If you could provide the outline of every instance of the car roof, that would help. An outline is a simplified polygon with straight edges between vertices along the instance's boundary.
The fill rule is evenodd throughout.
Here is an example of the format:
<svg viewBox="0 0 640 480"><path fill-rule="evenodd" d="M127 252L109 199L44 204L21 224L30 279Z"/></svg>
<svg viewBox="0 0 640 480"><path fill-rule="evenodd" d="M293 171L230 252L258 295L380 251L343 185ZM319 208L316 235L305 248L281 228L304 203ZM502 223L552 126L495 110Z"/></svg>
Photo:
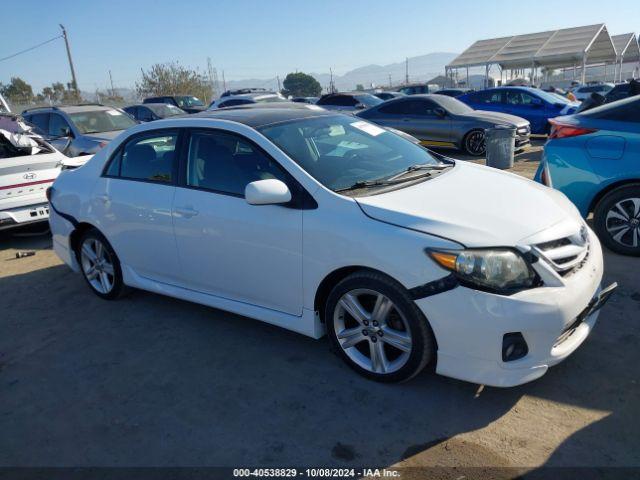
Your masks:
<svg viewBox="0 0 640 480"><path fill-rule="evenodd" d="M254 105L244 105L213 110L209 110L191 115L187 118L208 118L232 121L244 124L253 128L258 128L272 124L318 117L340 115L335 112L329 111L319 108L307 108L314 106L291 103L298 107L287 106L285 107L274 104Z"/></svg>
<svg viewBox="0 0 640 480"><path fill-rule="evenodd" d="M69 105L67 106L63 105L59 106L43 107L38 107L31 109L24 110L23 113L38 113L54 111L61 111L65 113L76 113L92 111L101 111L112 110L116 107L108 107L103 105L97 104L87 104L85 105Z"/></svg>

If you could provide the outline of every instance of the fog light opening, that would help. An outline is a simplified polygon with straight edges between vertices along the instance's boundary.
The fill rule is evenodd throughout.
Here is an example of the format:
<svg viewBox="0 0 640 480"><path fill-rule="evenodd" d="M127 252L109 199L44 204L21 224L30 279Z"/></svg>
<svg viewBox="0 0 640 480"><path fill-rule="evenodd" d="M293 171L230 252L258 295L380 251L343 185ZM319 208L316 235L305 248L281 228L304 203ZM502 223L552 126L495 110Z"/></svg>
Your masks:
<svg viewBox="0 0 640 480"><path fill-rule="evenodd" d="M528 346L521 332L513 332L504 334L502 348L502 358L503 362L507 362L517 360L527 355L528 351Z"/></svg>

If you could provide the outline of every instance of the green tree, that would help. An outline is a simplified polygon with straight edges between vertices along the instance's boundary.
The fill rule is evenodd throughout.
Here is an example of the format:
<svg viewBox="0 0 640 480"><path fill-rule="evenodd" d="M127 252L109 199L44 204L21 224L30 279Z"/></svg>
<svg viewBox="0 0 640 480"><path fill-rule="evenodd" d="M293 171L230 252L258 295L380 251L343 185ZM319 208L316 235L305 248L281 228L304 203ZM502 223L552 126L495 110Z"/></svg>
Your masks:
<svg viewBox="0 0 640 480"><path fill-rule="evenodd" d="M148 71L142 71L142 78L140 82L136 82L136 89L139 96L144 97L148 96L171 95L193 95L201 99L206 103L212 99L212 87L211 83L207 77L199 72L185 67L176 62L160 64L153 65Z"/></svg>
<svg viewBox="0 0 640 480"><path fill-rule="evenodd" d="M284 80L283 83L284 88L282 92L284 95L299 96L318 96L321 94L322 88L319 82L312 76L301 72L289 73Z"/></svg>
<svg viewBox="0 0 640 480"><path fill-rule="evenodd" d="M356 91L364 91L364 86L361 84L357 84L356 87Z"/></svg>
<svg viewBox="0 0 640 480"><path fill-rule="evenodd" d="M12 77L9 84L5 85L0 84L0 93L11 102L17 104L28 104L32 102L34 96L32 87L22 79L18 77Z"/></svg>

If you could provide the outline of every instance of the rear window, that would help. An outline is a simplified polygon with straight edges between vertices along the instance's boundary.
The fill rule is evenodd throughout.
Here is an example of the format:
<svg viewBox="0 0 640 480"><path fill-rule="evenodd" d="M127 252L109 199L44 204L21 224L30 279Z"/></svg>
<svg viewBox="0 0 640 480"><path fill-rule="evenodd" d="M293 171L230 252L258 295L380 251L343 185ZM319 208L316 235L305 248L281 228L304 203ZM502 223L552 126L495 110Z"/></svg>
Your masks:
<svg viewBox="0 0 640 480"><path fill-rule="evenodd" d="M640 123L640 96L634 96L618 101L600 106L582 113L582 115L605 120L629 122L636 123Z"/></svg>

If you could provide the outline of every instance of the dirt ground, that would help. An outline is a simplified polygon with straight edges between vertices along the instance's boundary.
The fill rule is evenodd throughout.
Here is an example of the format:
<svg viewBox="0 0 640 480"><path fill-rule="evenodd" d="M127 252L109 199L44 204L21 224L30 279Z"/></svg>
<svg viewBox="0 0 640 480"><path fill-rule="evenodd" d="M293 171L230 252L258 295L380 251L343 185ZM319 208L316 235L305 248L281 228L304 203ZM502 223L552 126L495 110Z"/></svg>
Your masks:
<svg viewBox="0 0 640 480"><path fill-rule="evenodd" d="M318 341L228 313L137 290L118 302L104 302L91 293L80 276L73 273L53 254L49 235L19 236L0 233L0 466L346 466L457 467L455 478L473 478L463 467L480 467L469 471L493 478L514 478L519 472L554 467L622 467L640 467L640 348L640 260L605 252L605 282L618 281L620 290L607 304L591 337L570 358L533 383L510 389L487 388L426 373L403 385L381 385L358 377L330 352L326 340ZM515 171L530 177L536 169L540 144L519 156ZM405 478L424 478L424 471L406 470ZM34 250L36 255L16 260L16 251Z"/></svg>

